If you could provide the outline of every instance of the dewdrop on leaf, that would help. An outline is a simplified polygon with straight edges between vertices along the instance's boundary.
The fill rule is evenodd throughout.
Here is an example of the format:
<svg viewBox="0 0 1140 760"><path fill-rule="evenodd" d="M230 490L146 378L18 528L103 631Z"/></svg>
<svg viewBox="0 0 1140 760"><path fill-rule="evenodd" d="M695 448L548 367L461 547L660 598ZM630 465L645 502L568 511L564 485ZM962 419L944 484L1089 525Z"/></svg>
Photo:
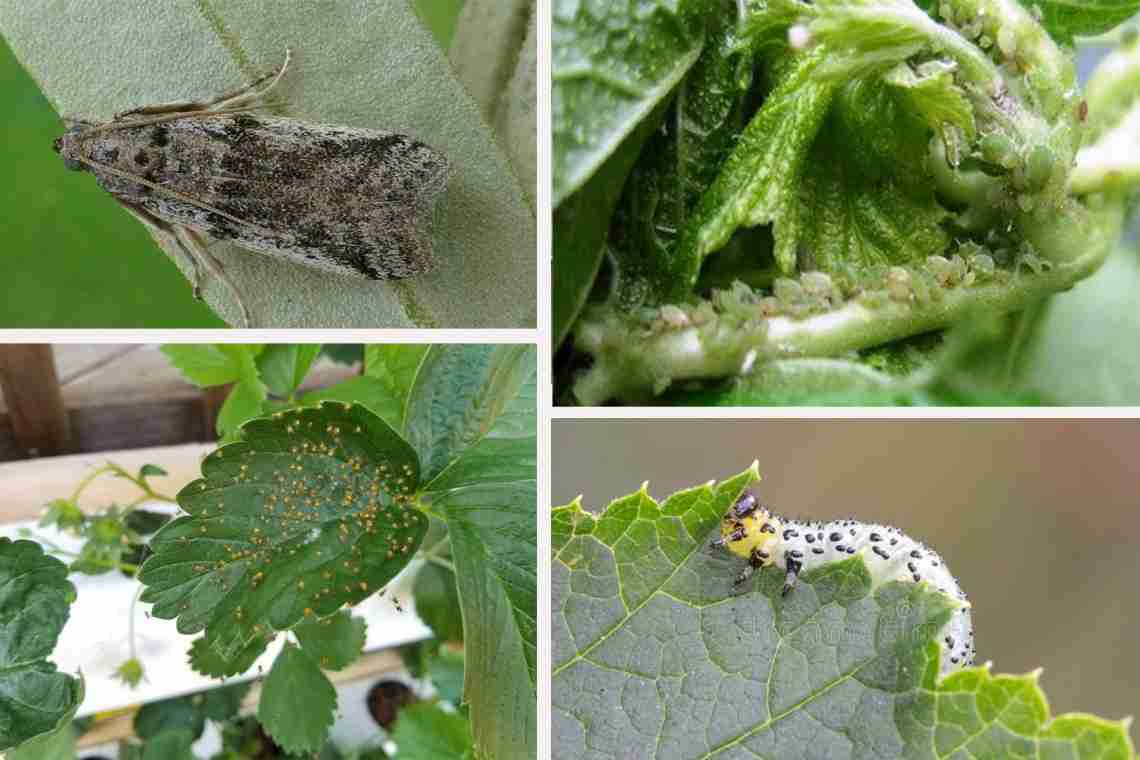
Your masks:
<svg viewBox="0 0 1140 760"><path fill-rule="evenodd" d="M724 515L721 522L721 537L711 543L747 560L749 565L736 580L736 585L744 583L757 568L773 566L785 572L784 596L792 591L800 574L805 570L861 554L868 567L874 589L889 581L926 582L944 594L962 603L939 633L944 652L941 662L942 676L974 663L976 651L969 603L958 583L937 553L892 527L849 520L807 522L779 517L761 505L752 493L744 492Z"/></svg>

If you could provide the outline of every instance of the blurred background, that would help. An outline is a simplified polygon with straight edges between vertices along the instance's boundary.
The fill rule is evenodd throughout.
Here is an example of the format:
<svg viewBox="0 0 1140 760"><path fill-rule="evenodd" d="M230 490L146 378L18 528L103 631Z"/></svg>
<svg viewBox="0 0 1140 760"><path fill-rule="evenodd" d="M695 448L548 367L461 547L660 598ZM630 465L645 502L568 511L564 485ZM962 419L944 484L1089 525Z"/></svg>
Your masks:
<svg viewBox="0 0 1140 760"><path fill-rule="evenodd" d="M1140 500L1136 489L1140 420L923 420L640 420L553 420L552 504L561 506L581 494L584 508L595 512L649 480L650 495L659 500L680 489L733 476L758 459L762 481L754 488L763 503L784 516L824 520L848 517L892 524L942 554L972 602L979 663L992 660L994 673L1023 673L1043 667L1042 685L1055 714L1078 710L1114 719L1140 713L1140 650L1135 641L1140 625ZM1132 726L1133 741L1140 740L1140 729Z"/></svg>
<svg viewBox="0 0 1140 760"><path fill-rule="evenodd" d="M191 286L153 242L144 228L102 191L88 174L67 171L51 148L52 141L63 131L60 119L0 36L0 102L8 103L0 128L0 166L4 167L3 211L0 215L0 239L3 243L4 298L0 299L0 328L200 328L225 327L225 323L192 297ZM415 0L420 16L444 47L448 47L463 0Z"/></svg>

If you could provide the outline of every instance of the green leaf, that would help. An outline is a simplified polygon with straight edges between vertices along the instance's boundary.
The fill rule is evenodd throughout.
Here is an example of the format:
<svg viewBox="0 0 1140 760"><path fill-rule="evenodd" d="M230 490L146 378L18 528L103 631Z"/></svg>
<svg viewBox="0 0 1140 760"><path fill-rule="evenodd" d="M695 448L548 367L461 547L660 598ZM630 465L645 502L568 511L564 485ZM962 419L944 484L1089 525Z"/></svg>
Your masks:
<svg viewBox="0 0 1140 760"><path fill-rule="evenodd" d="M69 615L69 608L75 597L75 587L67 580L68 568L62 562L45 554L39 545L31 541L0 538L0 751L10 749L30 740L53 732L72 718L82 699L83 689L81 680L57 671L55 665L46 659L52 652Z"/></svg>
<svg viewBox="0 0 1140 760"><path fill-rule="evenodd" d="M262 414L264 404L268 396L268 390L259 373L254 354L247 352L240 352L236 357L238 368L238 379L219 411L217 422L217 431L220 437L234 440L238 429L246 422Z"/></svg>
<svg viewBox="0 0 1140 760"><path fill-rule="evenodd" d="M151 614L164 619L178 618L178 631L185 634L206 630L208 646L217 648L220 660L197 663L206 668L237 661L237 655L255 640L292 627L308 616L328 616L346 604L354 605L383 588L409 561L427 529L427 518L407 504L420 478L417 454L387 424L362 407L326 403L315 409L290 410L249 422L242 429L243 441L219 448L202 463L203 478L184 487L177 499L187 514L164 527L150 542L154 552L138 575L146 587L141 599L154 605Z"/></svg>
<svg viewBox="0 0 1140 760"><path fill-rule="evenodd" d="M235 655L231 657L225 657L204 637L194 640L189 651L189 661L193 670L203 675L219 678L245 673L265 650L274 637L270 635L263 637L257 637Z"/></svg>
<svg viewBox="0 0 1140 760"><path fill-rule="evenodd" d="M323 669L340 670L348 666L361 655L366 639L366 622L361 618L352 616L349 612L342 610L329 617L318 620L306 620L294 628L293 631L305 654L318 663Z"/></svg>
<svg viewBox="0 0 1140 760"><path fill-rule="evenodd" d="M1063 43L1072 43L1075 36L1096 36L1110 31L1140 11L1140 3L1135 0L1026 0L1024 6L1040 13L1041 23L1056 40Z"/></svg>
<svg viewBox="0 0 1140 760"><path fill-rule="evenodd" d="M139 469L138 477L140 480L144 480L149 477L154 476L166 476L168 473L159 466L151 464L145 464Z"/></svg>
<svg viewBox="0 0 1140 760"><path fill-rule="evenodd" d="M663 104L645 117L585 184L555 209L553 222L552 291L553 346L557 348L566 337L575 319L589 297L603 259L610 220L621 196L622 189L646 142L661 123L665 110Z"/></svg>
<svg viewBox="0 0 1140 760"><path fill-rule="evenodd" d="M463 613L466 662L465 700L470 703L472 728L480 753L503 760L535 757L536 609L536 371L534 346L456 346L444 348L432 347L409 400L408 429L419 450L427 452L425 472L438 473L422 489L431 498L432 510L446 521Z"/></svg>
<svg viewBox="0 0 1140 760"><path fill-rule="evenodd" d="M404 429L404 410L408 394L411 389L424 357L431 346L420 344L369 344L365 349L364 375L380 381L387 395L383 403L378 403L372 410L399 432Z"/></svg>
<svg viewBox="0 0 1140 760"><path fill-rule="evenodd" d="M460 715L442 710L436 704L421 703L403 708L400 712L391 737L397 746L397 757L401 760L459 760L466 757L472 746L471 730L467 720Z"/></svg>
<svg viewBox="0 0 1140 760"><path fill-rule="evenodd" d="M732 589L742 561L726 553L708 551L707 540L718 534L721 516L745 488L759 477L754 467L724 482L680 491L659 504L645 489L614 501L598 516L582 510L580 501L552 510L552 752L562 758L598 754L679 758L802 757L806 746L818 757L871 757L881 760L988 757L1132 758L1125 726L1077 714L1051 720L1035 677L990 676L986 668L967 668L937 682L941 649L936 637L957 603L923 583L873 582L861 555L804 573L792 593L783 596L784 573L767 567L743 590Z"/></svg>
<svg viewBox="0 0 1140 760"><path fill-rule="evenodd" d="M134 509L125 516L124 523L127 529L142 536L146 536L155 532L172 519L169 515L154 511L139 509Z"/></svg>
<svg viewBox="0 0 1140 760"><path fill-rule="evenodd" d="M175 728L156 735L144 744L141 754L141 760L196 760L195 756L192 751L192 745L194 741L194 735L188 730Z"/></svg>
<svg viewBox="0 0 1140 760"><path fill-rule="evenodd" d="M253 685L253 681L247 681L224 686L220 686L209 689L200 694L202 712L211 720L219 722L230 720L238 715L242 702Z"/></svg>
<svg viewBox="0 0 1140 760"><path fill-rule="evenodd" d="M73 723L69 720L54 731L22 744L19 748L9 751L6 755L7 760L76 760L77 756L76 746L77 734Z"/></svg>
<svg viewBox="0 0 1140 760"><path fill-rule="evenodd" d="M334 721L337 702L336 690L315 662L290 642L282 649L263 684L258 710L258 719L276 743L290 753L308 753L320 750Z"/></svg>
<svg viewBox="0 0 1140 760"><path fill-rule="evenodd" d="M928 257L944 253L950 241L941 224L949 215L938 202L924 163L928 160L928 123L915 115L898 89L881 83L857 83L839 93L811 151L798 194L792 182L780 183L799 200L798 210L776 219L776 257L783 270L842 272L851 265L858 271L867 271L874 266L924 263Z"/></svg>
<svg viewBox="0 0 1140 760"><path fill-rule="evenodd" d="M318 342L311 344L268 344L257 358L257 368L262 381L274 395L285 398L290 397L300 386L322 347Z"/></svg>
<svg viewBox="0 0 1140 760"><path fill-rule="evenodd" d="M39 522L40 527L54 527L63 532L77 532L83 528L87 517L76 503L68 499L55 499L49 502Z"/></svg>
<svg viewBox="0 0 1140 760"><path fill-rule="evenodd" d="M414 599L417 614L440 641L463 642L463 622L461 616L458 591L454 573L446 568L429 562L418 571L414 584Z"/></svg>
<svg viewBox="0 0 1140 760"><path fill-rule="evenodd" d="M1140 256L1134 246L1122 246L1113 252L1101 270L1072 290L1051 299L1039 324L1035 328L1017 372L1019 386L1057 403L1083 405L1133 405L1140 399L1140 345L1135 338L1140 332Z"/></svg>
<svg viewBox="0 0 1140 760"><path fill-rule="evenodd" d="M242 378L243 366L247 360L256 357L264 348L260 345L216 344L164 344L161 350L175 368L189 381L200 387L209 387L236 382Z"/></svg>
<svg viewBox="0 0 1140 760"><path fill-rule="evenodd" d="M465 659L462 651L454 651L448 648L443 648L430 660L429 671L431 680L440 697L457 706L461 703L463 689Z"/></svg>
<svg viewBox="0 0 1140 760"><path fill-rule="evenodd" d="M777 84L739 138L735 148L712 185L702 198L680 243L681 256L693 250L697 260L722 247L738 227L775 222L778 261L783 271L791 271L795 263L794 235L789 239L783 232L785 224L795 224L798 211L797 193L810 148L824 120L837 88L836 82L818 78L818 69L833 55L826 47L820 46L794 58L784 67ZM678 287L691 287L698 273L692 270Z"/></svg>
<svg viewBox="0 0 1140 760"><path fill-rule="evenodd" d="M655 0L642 6L616 3L587 4L568 0L556 0L552 10L553 60L553 204L556 209L569 195L581 188L632 131L669 94L695 62L703 46L703 23L700 15L708 4L697 0L683 0L668 3Z"/></svg>
<svg viewBox="0 0 1140 760"><path fill-rule="evenodd" d="M43 5L4 0L0 4L0 33L61 115L101 122L133 106L216 96L248 82L282 60L285 44L295 45L292 68L281 83L282 115L314 123L386 129L410 134L432 146L451 161L452 175L434 219L435 271L405 281L377 282L345 277L283 262L221 241L210 248L243 295L256 326L284 328L391 328L408 327L533 328L536 315L536 218L499 142L450 66L443 50L417 17L411 3L352 0L331 6L314 25L310 7L276 7L268 24L263 7L212 2L165 4L154 13L106 2L90 19L59 13ZM238 310L220 281L204 282L205 301L231 324L238 321ZM90 36L133 41L122 49L90 50ZM170 59L170 38L200 54ZM179 251L167 251L189 278L192 269ZM361 60L376 60L376 66L360 66Z"/></svg>
<svg viewBox="0 0 1140 760"><path fill-rule="evenodd" d="M134 733L141 739L146 740L154 738L168 731L185 731L194 742L201 736L205 726L205 714L197 704L194 695L163 700L146 704L141 707L134 717Z"/></svg>
<svg viewBox="0 0 1140 760"><path fill-rule="evenodd" d="M130 658L121 663L112 676L132 689L136 688L145 678L145 670L141 662L136 658Z"/></svg>
<svg viewBox="0 0 1140 760"><path fill-rule="evenodd" d="M409 394L406 427L407 439L420 455L423 481L430 482L446 469L472 465L478 470L469 474L481 483L494 478L533 477L534 395L520 397L519 392L526 382L533 379L535 368L535 351L532 345L433 345L425 357ZM494 461L473 458L484 452L489 457L501 460L501 469L494 466ZM466 473L448 473L449 483L465 478ZM504 426L497 435L489 435L494 425Z"/></svg>

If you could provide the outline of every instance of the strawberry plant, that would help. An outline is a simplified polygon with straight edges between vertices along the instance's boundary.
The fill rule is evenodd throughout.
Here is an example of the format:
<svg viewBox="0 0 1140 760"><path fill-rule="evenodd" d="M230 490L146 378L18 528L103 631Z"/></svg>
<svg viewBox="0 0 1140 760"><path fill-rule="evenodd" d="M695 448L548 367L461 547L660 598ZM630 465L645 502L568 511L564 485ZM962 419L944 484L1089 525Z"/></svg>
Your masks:
<svg viewBox="0 0 1140 760"><path fill-rule="evenodd" d="M175 365L200 386L234 384L218 417L222 445L202 462L202 476L176 494L179 516L147 518L137 505L163 496L148 480L163 474L152 466L135 475L111 463L96 471L68 498L50 502L43 525L68 530L86 541L74 557L37 534L48 550L72 560L70 568L34 541L0 542L0 616L8 699L0 698L0 748L13 750L12 757L74 757L72 719L83 698L82 678L58 672L48 660L75 593L66 574L124 569L141 581L140 601L188 637L187 653L194 671L220 679L242 675L276 638L287 639L262 681L256 723L277 748L291 756L331 752L326 740L337 711L337 693L325 672L345 669L362 654L367 624L351 610L386 587L412 560L421 559L428 571L415 585L416 604L437 636L437 643L417 645L408 660L413 673L434 683L439 697L462 711L425 701L392 729L401 756L530 758L536 742L535 359L533 346L367 346L362 375L316 392L298 390L320 346L202 346L176 345L164 349ZM134 724L139 743L123 749L141 757L186 756L206 720L234 721L244 685L195 699L181 698L143 707ZM88 513L77 506L86 482L104 472L131 479L142 490L138 502ZM122 679L138 684L146 665L134 657L119 670ZM440 642L463 642L460 656ZM420 743L452 754L430 754Z"/></svg>
<svg viewBox="0 0 1140 760"><path fill-rule="evenodd" d="M556 0L553 11L554 328L557 400L561 403L783 404L788 403L1134 403L1140 395L1135 379L1135 307L1140 277L1135 251L1119 242L1139 174L1134 156L1140 129L1135 72L1140 53L1135 34L1117 34L1121 45L1080 85L1073 37L1109 33L1140 9L1135 0L1070 4L976 0L682 0L676 3L590 4ZM1091 384L1077 368L1091 357L1104 367L1103 380ZM1086 280L1103 266L1112 274Z"/></svg>

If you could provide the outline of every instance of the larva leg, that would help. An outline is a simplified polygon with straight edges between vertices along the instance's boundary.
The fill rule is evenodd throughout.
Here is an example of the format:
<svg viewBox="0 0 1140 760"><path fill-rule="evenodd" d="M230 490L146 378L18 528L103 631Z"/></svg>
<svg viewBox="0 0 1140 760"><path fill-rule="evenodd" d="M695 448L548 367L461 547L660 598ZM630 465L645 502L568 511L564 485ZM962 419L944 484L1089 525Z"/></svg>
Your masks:
<svg viewBox="0 0 1140 760"><path fill-rule="evenodd" d="M791 557L785 557L786 570L785 583L781 592L782 596L786 596L792 589L795 585L802 567L802 562Z"/></svg>
<svg viewBox="0 0 1140 760"><path fill-rule="evenodd" d="M756 570L764 566L765 562L769 559L769 555L759 549L754 549L751 553L746 567L734 582L734 587L738 587L752 577Z"/></svg>
<svg viewBox="0 0 1140 760"><path fill-rule="evenodd" d="M115 115L113 121L119 121L127 117L136 116L205 111L235 107L261 98L276 86L285 72L291 57L291 51L287 49L284 63L277 69L258 78L251 83L230 91L208 101L176 101L145 106L121 112ZM269 84L259 91L253 92L268 80Z"/></svg>

